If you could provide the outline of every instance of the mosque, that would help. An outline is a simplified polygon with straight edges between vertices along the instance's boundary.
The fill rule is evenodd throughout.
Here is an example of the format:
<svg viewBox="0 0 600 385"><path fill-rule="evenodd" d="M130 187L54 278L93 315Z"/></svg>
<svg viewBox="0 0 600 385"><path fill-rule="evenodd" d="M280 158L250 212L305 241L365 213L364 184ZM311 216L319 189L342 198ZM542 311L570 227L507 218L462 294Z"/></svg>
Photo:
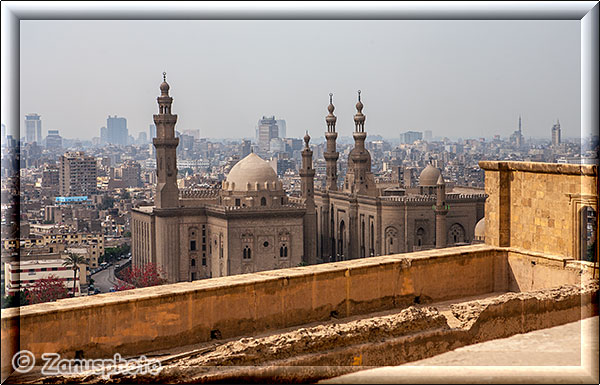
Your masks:
<svg viewBox="0 0 600 385"><path fill-rule="evenodd" d="M165 76L161 85L158 100L159 113L153 116L157 131L153 143L156 149L157 182L154 206L145 206L132 209L132 253L134 266L153 262L162 270L169 282L180 282L327 262L406 252L431 248L472 243L475 239L475 226L484 216L485 194L466 190L448 191L440 170L430 164L421 172L418 188L384 188L377 185L371 170L371 156L365 145L365 117L359 90L354 134L355 145L349 155L346 177L340 190L337 182L336 120L331 93L326 120L326 187L315 190L310 135L306 134L302 153L301 180L301 198L289 197L273 168L256 154L251 153L232 167L220 190L179 190L177 184L176 149L180 140L174 135L177 116L171 112L172 102Z"/></svg>

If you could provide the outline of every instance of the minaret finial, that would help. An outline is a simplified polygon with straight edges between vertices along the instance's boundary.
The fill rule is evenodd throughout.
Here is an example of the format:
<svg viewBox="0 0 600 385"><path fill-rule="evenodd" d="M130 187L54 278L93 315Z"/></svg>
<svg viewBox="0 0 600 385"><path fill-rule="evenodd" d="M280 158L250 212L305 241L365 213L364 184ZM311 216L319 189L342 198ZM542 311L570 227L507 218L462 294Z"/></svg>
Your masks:
<svg viewBox="0 0 600 385"><path fill-rule="evenodd" d="M333 93L329 93L330 100L330 104L332 104L332 99Z"/></svg>
<svg viewBox="0 0 600 385"><path fill-rule="evenodd" d="M305 147L305 148L309 148L309 145L310 137L307 129L306 132L306 133L304 137Z"/></svg>
<svg viewBox="0 0 600 385"><path fill-rule="evenodd" d="M361 101L361 90L358 90L358 101L356 105L356 108L357 112L354 117L355 125L355 131L358 132L364 132L364 126L365 116L362 112L363 107L364 107L362 102Z"/></svg>
<svg viewBox="0 0 600 385"><path fill-rule="evenodd" d="M166 81L166 72L163 72L163 81L167 82Z"/></svg>

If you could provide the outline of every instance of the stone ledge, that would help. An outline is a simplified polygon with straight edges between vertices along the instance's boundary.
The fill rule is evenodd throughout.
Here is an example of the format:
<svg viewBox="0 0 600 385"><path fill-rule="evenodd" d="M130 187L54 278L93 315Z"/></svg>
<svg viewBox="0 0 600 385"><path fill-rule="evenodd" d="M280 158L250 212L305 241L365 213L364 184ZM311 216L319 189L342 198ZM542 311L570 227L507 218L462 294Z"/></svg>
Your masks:
<svg viewBox="0 0 600 385"><path fill-rule="evenodd" d="M597 176L597 165L588 165L566 164L553 163L535 162L505 161L479 161L479 167L487 171L520 171L536 173L561 174L566 175L578 175Z"/></svg>

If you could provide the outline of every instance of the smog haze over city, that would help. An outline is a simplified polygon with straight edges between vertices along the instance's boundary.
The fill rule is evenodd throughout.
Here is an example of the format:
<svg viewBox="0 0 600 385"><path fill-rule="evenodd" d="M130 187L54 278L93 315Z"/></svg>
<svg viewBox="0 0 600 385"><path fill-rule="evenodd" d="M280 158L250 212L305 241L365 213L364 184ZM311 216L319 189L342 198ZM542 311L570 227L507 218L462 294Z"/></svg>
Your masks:
<svg viewBox="0 0 600 385"><path fill-rule="evenodd" d="M598 166L600 139L597 133L599 2L249 2L4 2L2 8L2 75L0 169L2 356L0 383L359 383L446 380L450 383L507 382L598 383L598 275Z"/></svg>
<svg viewBox="0 0 600 385"><path fill-rule="evenodd" d="M340 136L351 136L357 92L361 88L369 134L393 139L406 131L432 131L434 137L469 138L500 136L507 137L517 128L518 116L522 116L524 138L549 138L552 125L560 118L564 138L580 136L580 20L577 20L280 20L199 20L183 21L147 20L22 20L20 24L20 116L33 112L41 115L45 130L57 129L66 138L90 139L99 135L108 115L125 116L131 136L147 130L156 109L155 100L164 70L171 87L178 129L199 129L202 138L253 138L257 119L266 114L286 118L289 137L301 137L307 129L319 141L325 129L324 119L329 93L333 91Z"/></svg>

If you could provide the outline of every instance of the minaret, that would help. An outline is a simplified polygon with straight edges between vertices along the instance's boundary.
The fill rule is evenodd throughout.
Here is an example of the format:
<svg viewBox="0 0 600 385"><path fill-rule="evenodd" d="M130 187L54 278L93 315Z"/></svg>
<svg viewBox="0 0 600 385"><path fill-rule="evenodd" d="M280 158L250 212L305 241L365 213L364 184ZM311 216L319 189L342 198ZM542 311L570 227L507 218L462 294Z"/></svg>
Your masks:
<svg viewBox="0 0 600 385"><path fill-rule="evenodd" d="M302 166L299 172L301 179L301 185L302 197L306 206L306 212L304 216L304 224L303 228L304 242L304 261L308 264L315 264L317 248L316 239L316 211L314 197L314 178L315 172L313 166L312 157L313 153L309 145L310 137L307 131L304 137L305 146L302 152Z"/></svg>
<svg viewBox="0 0 600 385"><path fill-rule="evenodd" d="M361 92L359 89L358 94L358 101L356 105L357 112L354 116L355 128L353 135L356 144L349 154L348 169L343 191L357 195L366 195L375 196L377 193L373 174L371 172L371 157L365 146L365 140L367 135L364 130L364 123L366 119L365 115L362 113L363 105L361 101Z"/></svg>
<svg viewBox="0 0 600 385"><path fill-rule="evenodd" d="M519 118L518 129L520 135L522 133L521 126L521 115L519 115Z"/></svg>
<svg viewBox="0 0 600 385"><path fill-rule="evenodd" d="M156 161L157 183L155 199L155 208L173 208L179 206L179 193L177 185L176 149L180 139L175 137L174 129L177 119L177 115L172 115L171 110L172 99L169 95L170 86L166 81L166 73L163 71L163 81L160 87L161 95L157 98L159 109L159 113L153 116L154 122L156 126L156 133L157 137L152 140L156 150Z"/></svg>
<svg viewBox="0 0 600 385"><path fill-rule="evenodd" d="M337 182L337 161L339 157L339 152L336 151L336 145L337 133L335 130L336 121L337 119L333 112L335 108L332 102L333 93L330 93L330 103L328 107L329 114L326 116L327 130L325 134L327 145L326 151L324 153L324 157L326 161L326 190L335 191L338 189Z"/></svg>
<svg viewBox="0 0 600 385"><path fill-rule="evenodd" d="M440 172L436 185L437 189L436 194L435 217L436 219L436 248L442 248L446 247L446 215L448 212L448 208L445 201L445 183Z"/></svg>

